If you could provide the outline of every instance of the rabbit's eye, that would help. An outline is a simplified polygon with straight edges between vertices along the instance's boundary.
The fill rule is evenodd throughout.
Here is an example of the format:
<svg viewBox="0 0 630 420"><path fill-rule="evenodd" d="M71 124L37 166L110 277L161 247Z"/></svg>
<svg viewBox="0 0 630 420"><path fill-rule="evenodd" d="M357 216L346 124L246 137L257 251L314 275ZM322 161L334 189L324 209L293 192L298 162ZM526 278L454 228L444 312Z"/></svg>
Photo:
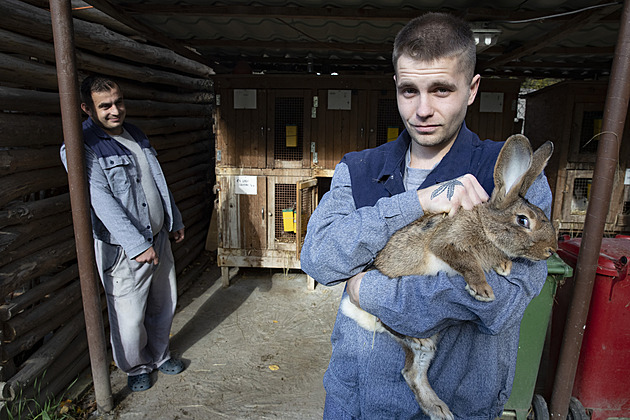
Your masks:
<svg viewBox="0 0 630 420"><path fill-rule="evenodd" d="M530 228L530 222L528 218L526 216L522 215L517 215L517 221L518 225L528 229Z"/></svg>

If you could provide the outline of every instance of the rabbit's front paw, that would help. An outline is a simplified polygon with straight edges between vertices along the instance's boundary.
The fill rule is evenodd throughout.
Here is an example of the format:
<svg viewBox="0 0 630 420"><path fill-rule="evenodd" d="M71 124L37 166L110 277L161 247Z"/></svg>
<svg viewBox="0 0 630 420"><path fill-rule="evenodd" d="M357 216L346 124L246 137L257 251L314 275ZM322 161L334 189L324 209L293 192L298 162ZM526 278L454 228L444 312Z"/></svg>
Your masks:
<svg viewBox="0 0 630 420"><path fill-rule="evenodd" d="M492 289L490 285L486 283L487 284L480 287L476 285L476 289L471 286L467 284L465 288L469 293L472 296L477 300L484 302L489 302L495 300L495 297Z"/></svg>

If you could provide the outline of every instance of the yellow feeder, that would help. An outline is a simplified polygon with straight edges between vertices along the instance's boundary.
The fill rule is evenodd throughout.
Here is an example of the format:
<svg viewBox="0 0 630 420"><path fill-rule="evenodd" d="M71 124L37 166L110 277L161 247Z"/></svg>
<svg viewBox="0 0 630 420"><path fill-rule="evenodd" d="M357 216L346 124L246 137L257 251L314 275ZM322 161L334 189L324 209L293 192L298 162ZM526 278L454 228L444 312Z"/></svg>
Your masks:
<svg viewBox="0 0 630 420"><path fill-rule="evenodd" d="M295 232L296 228L295 213L293 209L283 209L283 221L284 231L287 232Z"/></svg>

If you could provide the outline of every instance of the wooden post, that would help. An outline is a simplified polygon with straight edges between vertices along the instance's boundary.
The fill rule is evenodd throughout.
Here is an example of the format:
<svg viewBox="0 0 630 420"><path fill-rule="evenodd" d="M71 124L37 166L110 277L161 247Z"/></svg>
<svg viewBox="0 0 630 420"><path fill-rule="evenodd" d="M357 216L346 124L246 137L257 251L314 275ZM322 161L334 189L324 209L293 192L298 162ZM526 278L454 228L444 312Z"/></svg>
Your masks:
<svg viewBox="0 0 630 420"><path fill-rule="evenodd" d="M99 284L96 272L90 214L89 198L87 192L87 179L85 171L83 140L79 107L78 88L73 31L73 23L70 0L51 0L50 4L61 105L64 136L67 148L68 174L75 232L78 261L90 356L97 406L102 412L110 412L113 408L113 401L107 358L106 343L100 301Z"/></svg>

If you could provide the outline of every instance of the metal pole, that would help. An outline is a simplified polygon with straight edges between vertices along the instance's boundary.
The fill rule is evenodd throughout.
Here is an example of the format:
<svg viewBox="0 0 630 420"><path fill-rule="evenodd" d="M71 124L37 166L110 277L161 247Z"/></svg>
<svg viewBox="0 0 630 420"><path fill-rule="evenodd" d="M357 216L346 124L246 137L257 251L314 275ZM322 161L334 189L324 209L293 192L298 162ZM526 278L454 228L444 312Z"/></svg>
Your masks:
<svg viewBox="0 0 630 420"><path fill-rule="evenodd" d="M555 378L550 407L550 417L554 419L565 419L567 415L589 309L606 218L609 210L611 197L618 160L619 149L622 139L630 95L630 0L626 0L623 7L618 38L606 100L602 125L602 131L599 141L596 163L593 175L591 194L587 210L583 234L575 272L575 286L572 300L567 318L558 367Z"/></svg>
<svg viewBox="0 0 630 420"><path fill-rule="evenodd" d="M51 14L64 139L66 145L69 186L81 288L92 373L95 390L95 395L98 411L107 412L113 410L113 403L105 338L100 299L99 281L95 266L95 262L87 183L85 171L83 138L81 122L73 31L73 24L70 0L50 0Z"/></svg>

